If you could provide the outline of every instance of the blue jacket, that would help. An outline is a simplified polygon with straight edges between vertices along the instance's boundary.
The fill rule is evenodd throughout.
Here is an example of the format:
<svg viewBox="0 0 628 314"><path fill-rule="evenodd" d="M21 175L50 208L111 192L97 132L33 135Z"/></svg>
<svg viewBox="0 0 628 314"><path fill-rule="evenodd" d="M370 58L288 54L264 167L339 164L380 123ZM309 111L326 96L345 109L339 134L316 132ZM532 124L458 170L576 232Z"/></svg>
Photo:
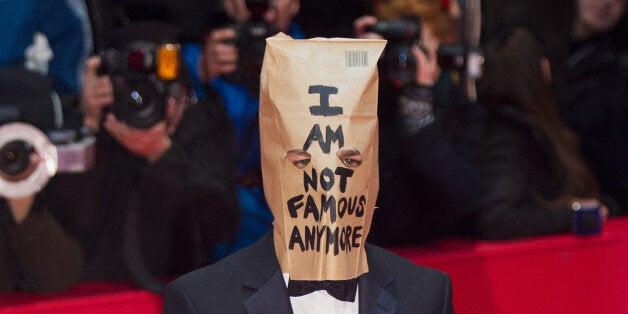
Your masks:
<svg viewBox="0 0 628 314"><path fill-rule="evenodd" d="M80 86L80 66L86 54L88 40L85 38L88 28L87 17L83 2L70 0L0 0L0 67L23 64L25 60L24 54L27 47L33 43L33 35L37 32L43 33L47 38L54 55L49 64L49 75L53 78L55 90L60 94L78 91Z"/></svg>

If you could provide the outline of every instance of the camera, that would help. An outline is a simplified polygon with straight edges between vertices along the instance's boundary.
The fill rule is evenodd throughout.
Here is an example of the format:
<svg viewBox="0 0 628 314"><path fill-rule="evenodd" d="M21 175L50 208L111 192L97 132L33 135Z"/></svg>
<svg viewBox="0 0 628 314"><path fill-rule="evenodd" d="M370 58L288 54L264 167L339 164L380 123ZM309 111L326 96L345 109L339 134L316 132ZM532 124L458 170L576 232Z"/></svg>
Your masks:
<svg viewBox="0 0 628 314"><path fill-rule="evenodd" d="M237 70L233 73L224 76L227 81L235 83L240 83L244 84L251 95L259 95L260 76L263 60L265 48L265 39L278 33L279 31L275 26L268 23L264 20L264 14L269 8L269 0L246 0L246 6L250 13L250 18L245 22L234 26L236 33L236 37L232 43L238 48L239 54L239 62Z"/></svg>
<svg viewBox="0 0 628 314"><path fill-rule="evenodd" d="M411 50L412 46L420 41L421 27L421 18L418 16L409 16L397 20L381 21L366 29L366 31L377 33L386 39L389 43L385 49L382 64L384 74L396 87L401 87L414 80L416 68L416 61Z"/></svg>
<svg viewBox="0 0 628 314"><path fill-rule="evenodd" d="M113 86L115 100L111 110L118 119L138 129L148 129L166 117L166 105L168 97L178 97L184 84L181 73L182 69L181 48L177 40L176 30L166 23L152 22L141 22L116 31L114 44L100 52L102 63L99 73L110 76Z"/></svg>
<svg viewBox="0 0 628 314"><path fill-rule="evenodd" d="M10 198L18 198L38 192L55 173L73 173L86 171L93 167L95 160L95 138L83 129L77 130L69 128L57 127L45 130L33 124L31 119L21 115L19 105L0 103L0 196Z"/></svg>
<svg viewBox="0 0 628 314"><path fill-rule="evenodd" d="M401 87L414 80L417 63L411 51L412 45L419 44L419 48L426 52L424 48L420 46L421 28L422 19L418 16L409 16L397 20L381 21L366 29L366 31L377 33L389 41L389 45L387 45L382 62L383 71L387 78L397 87ZM481 66L483 59L479 47L475 46L473 47L466 45L440 45L436 52L437 58L437 63L441 69L463 73L464 75L475 79L481 77Z"/></svg>
<svg viewBox="0 0 628 314"><path fill-rule="evenodd" d="M452 70L461 70L464 68L465 60L465 48L460 45L441 45L437 50L437 63L441 69Z"/></svg>

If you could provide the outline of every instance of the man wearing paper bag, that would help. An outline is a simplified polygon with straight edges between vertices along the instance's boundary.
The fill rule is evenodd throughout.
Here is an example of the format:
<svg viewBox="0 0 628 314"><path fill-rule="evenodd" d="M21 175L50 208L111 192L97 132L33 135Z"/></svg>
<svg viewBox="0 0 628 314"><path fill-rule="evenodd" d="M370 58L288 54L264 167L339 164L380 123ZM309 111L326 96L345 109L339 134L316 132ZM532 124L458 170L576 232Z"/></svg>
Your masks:
<svg viewBox="0 0 628 314"><path fill-rule="evenodd" d="M176 280L167 287L164 313L452 313L450 278L446 274L416 265L391 253L366 243L379 185L378 171L377 102L377 61L385 45L384 40L327 39L294 40L283 34L268 38L261 77L260 120L263 183L266 197L275 218L273 231L251 246L211 266L188 274Z"/></svg>

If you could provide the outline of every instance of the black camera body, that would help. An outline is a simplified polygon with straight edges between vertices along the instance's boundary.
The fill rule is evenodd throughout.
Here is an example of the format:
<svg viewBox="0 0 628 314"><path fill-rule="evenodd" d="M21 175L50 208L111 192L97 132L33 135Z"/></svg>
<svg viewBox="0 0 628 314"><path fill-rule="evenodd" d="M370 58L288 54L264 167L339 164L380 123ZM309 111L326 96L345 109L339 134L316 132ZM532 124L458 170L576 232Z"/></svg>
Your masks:
<svg viewBox="0 0 628 314"><path fill-rule="evenodd" d="M102 64L99 72L110 77L113 85L115 100L111 110L117 118L138 129L148 129L166 117L166 106L168 97L178 97L182 87L181 70L183 62L181 58L180 45L177 41L176 31L166 23L150 22L144 22L135 24L115 32L116 41L114 45L101 52Z"/></svg>
<svg viewBox="0 0 628 314"><path fill-rule="evenodd" d="M236 32L236 36L232 43L238 48L239 54L239 62L236 72L223 76L228 81L234 83L243 83L251 95L259 95L259 90L261 69L265 50L266 38L276 34L280 31L274 26L265 21L263 15L269 8L268 0L247 0L246 3L248 9L251 14L249 19L245 22L234 26Z"/></svg>
<svg viewBox="0 0 628 314"><path fill-rule="evenodd" d="M459 71L464 69L465 61L465 47L458 45L441 45L437 50L437 63L441 69Z"/></svg>
<svg viewBox="0 0 628 314"><path fill-rule="evenodd" d="M391 83L397 87L401 87L414 80L416 68L416 61L411 50L412 46L419 42L421 35L421 18L418 16L409 16L397 20L381 21L366 29L366 31L376 33L382 36L389 42L385 49L382 64L384 75L388 78Z"/></svg>
<svg viewBox="0 0 628 314"><path fill-rule="evenodd" d="M418 16L411 16L396 20L381 21L366 30L376 33L387 39L389 43L386 48L383 60L383 72L396 87L401 87L410 82L414 79L416 68L416 61L411 51L411 47L417 43L421 49L420 42L421 38L421 18ZM442 45L436 50L437 62L440 68L445 70L462 72L474 78L478 78L481 73L480 67L482 60L479 47L468 47L461 45Z"/></svg>

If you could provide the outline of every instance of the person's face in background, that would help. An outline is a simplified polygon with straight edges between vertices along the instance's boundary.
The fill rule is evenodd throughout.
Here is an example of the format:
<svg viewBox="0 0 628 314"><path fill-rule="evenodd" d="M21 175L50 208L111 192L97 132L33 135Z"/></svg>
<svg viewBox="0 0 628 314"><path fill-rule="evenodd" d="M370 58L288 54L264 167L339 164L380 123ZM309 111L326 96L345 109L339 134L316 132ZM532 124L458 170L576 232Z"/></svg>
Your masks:
<svg viewBox="0 0 628 314"><path fill-rule="evenodd" d="M594 35L604 33L610 31L615 27L625 11L626 0L578 0L577 4L578 6L577 18L574 29L574 37L577 39L585 39Z"/></svg>
<svg viewBox="0 0 628 314"><path fill-rule="evenodd" d="M277 27L281 32L288 33L292 21L299 11L300 7L300 0L268 0L268 9L264 14L264 20L268 23ZM224 6L229 16L238 22L244 22L250 17L250 13L247 8L245 0L224 0Z"/></svg>

